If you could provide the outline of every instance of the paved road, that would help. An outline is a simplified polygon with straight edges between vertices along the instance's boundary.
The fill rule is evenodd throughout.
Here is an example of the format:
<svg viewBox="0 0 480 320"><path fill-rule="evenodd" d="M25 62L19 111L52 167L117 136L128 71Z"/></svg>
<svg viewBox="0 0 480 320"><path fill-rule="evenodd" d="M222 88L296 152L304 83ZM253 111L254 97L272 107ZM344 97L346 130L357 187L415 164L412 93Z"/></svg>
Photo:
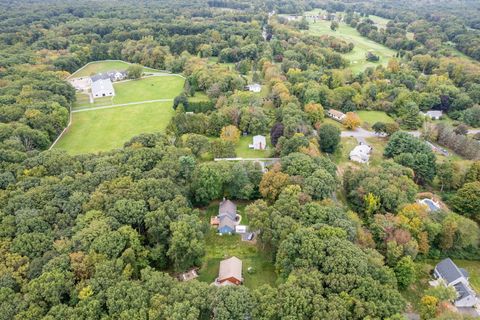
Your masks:
<svg viewBox="0 0 480 320"><path fill-rule="evenodd" d="M149 103L162 102L173 102L173 99L159 99L155 100L149 100L145 101L135 102L120 104L105 106L94 107L90 107L84 106L79 109L73 110L72 113L84 112L97 110L114 108L119 107L131 106L136 105Z"/></svg>
<svg viewBox="0 0 480 320"><path fill-rule="evenodd" d="M342 131L341 133L341 137L352 137L356 139L359 143L366 143L366 138L375 137L385 137L385 135L384 134L380 134L361 128L356 128L358 129L347 131ZM408 133L413 135L417 137L420 137L420 131L405 131Z"/></svg>

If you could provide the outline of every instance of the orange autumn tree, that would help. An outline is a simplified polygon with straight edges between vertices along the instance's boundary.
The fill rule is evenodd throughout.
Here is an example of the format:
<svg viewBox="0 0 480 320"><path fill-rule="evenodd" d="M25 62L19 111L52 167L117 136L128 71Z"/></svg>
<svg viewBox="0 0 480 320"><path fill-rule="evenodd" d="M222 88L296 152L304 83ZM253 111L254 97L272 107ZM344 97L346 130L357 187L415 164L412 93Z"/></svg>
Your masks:
<svg viewBox="0 0 480 320"><path fill-rule="evenodd" d="M344 125L347 129L352 130L360 126L361 124L361 120L359 116L356 113L352 112L347 112L343 122Z"/></svg>
<svg viewBox="0 0 480 320"><path fill-rule="evenodd" d="M236 126L232 125L228 125L228 126L222 128L220 138L224 141L228 141L234 143L232 144L236 144L239 142L240 138L240 131Z"/></svg>

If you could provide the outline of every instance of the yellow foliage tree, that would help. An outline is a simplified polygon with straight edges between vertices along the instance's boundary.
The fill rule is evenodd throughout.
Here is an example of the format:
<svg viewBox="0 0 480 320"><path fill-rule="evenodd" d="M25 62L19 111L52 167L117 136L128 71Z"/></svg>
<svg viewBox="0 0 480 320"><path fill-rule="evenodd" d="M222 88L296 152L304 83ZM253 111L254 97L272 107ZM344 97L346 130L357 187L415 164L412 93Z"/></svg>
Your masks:
<svg viewBox="0 0 480 320"><path fill-rule="evenodd" d="M233 143L236 144L239 142L240 136L240 131L237 127L233 125L230 125L222 128L220 138L224 141L228 141Z"/></svg>
<svg viewBox="0 0 480 320"><path fill-rule="evenodd" d="M343 123L346 128L350 130L354 129L360 126L361 124L361 120L359 116L356 113L352 112L347 112Z"/></svg>

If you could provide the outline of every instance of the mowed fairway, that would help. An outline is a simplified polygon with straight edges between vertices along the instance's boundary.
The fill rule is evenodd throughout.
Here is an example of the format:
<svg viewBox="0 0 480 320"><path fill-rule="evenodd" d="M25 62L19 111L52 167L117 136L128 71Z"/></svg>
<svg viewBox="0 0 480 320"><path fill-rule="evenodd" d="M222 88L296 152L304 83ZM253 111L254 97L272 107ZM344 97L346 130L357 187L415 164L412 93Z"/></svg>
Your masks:
<svg viewBox="0 0 480 320"><path fill-rule="evenodd" d="M83 112L73 114L73 123L66 133L55 146L55 148L67 150L70 154L77 154L110 150L116 148L122 147L124 143L134 136L143 133L147 133L164 131L174 112L171 101L162 103L152 103L107 109Z"/></svg>
<svg viewBox="0 0 480 320"><path fill-rule="evenodd" d="M381 44L375 42L363 36L355 29L343 22L339 23L339 27L336 31L330 30L330 21L321 20L314 22L314 20L309 18L310 25L310 29L305 32L318 36L325 35L333 36L354 44L354 48L351 52L341 55L345 58L350 61L351 70L355 73L361 72L368 67L374 67L380 64L386 65L389 59L395 56L395 51ZM366 61L366 53L370 51L380 57L379 62L370 62Z"/></svg>

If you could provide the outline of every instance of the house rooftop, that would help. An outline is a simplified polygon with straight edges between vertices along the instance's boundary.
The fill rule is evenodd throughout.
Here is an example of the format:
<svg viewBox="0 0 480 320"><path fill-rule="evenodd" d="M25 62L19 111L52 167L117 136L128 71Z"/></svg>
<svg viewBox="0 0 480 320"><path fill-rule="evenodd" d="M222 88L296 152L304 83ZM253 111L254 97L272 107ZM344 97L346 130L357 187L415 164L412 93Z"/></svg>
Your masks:
<svg viewBox="0 0 480 320"><path fill-rule="evenodd" d="M233 257L221 261L220 264L219 273L219 277L218 277L220 280L225 279L231 278L232 277L237 279L241 281L242 279L242 261L238 258L234 256Z"/></svg>
<svg viewBox="0 0 480 320"><path fill-rule="evenodd" d="M447 285L460 278L466 276L462 272L450 258L446 258L438 263L435 269L438 273L447 283Z"/></svg>
<svg viewBox="0 0 480 320"><path fill-rule="evenodd" d="M229 217L233 220L234 220L236 216L237 208L235 203L229 200L225 200L219 203L219 216L227 215Z"/></svg>
<svg viewBox="0 0 480 320"><path fill-rule="evenodd" d="M342 117L346 115L342 112L334 109L329 109L328 112L330 114L337 117Z"/></svg>
<svg viewBox="0 0 480 320"><path fill-rule="evenodd" d="M460 300L468 296L472 296L476 295L462 282L459 282L453 286L457 292L458 293L458 297L454 300Z"/></svg>

